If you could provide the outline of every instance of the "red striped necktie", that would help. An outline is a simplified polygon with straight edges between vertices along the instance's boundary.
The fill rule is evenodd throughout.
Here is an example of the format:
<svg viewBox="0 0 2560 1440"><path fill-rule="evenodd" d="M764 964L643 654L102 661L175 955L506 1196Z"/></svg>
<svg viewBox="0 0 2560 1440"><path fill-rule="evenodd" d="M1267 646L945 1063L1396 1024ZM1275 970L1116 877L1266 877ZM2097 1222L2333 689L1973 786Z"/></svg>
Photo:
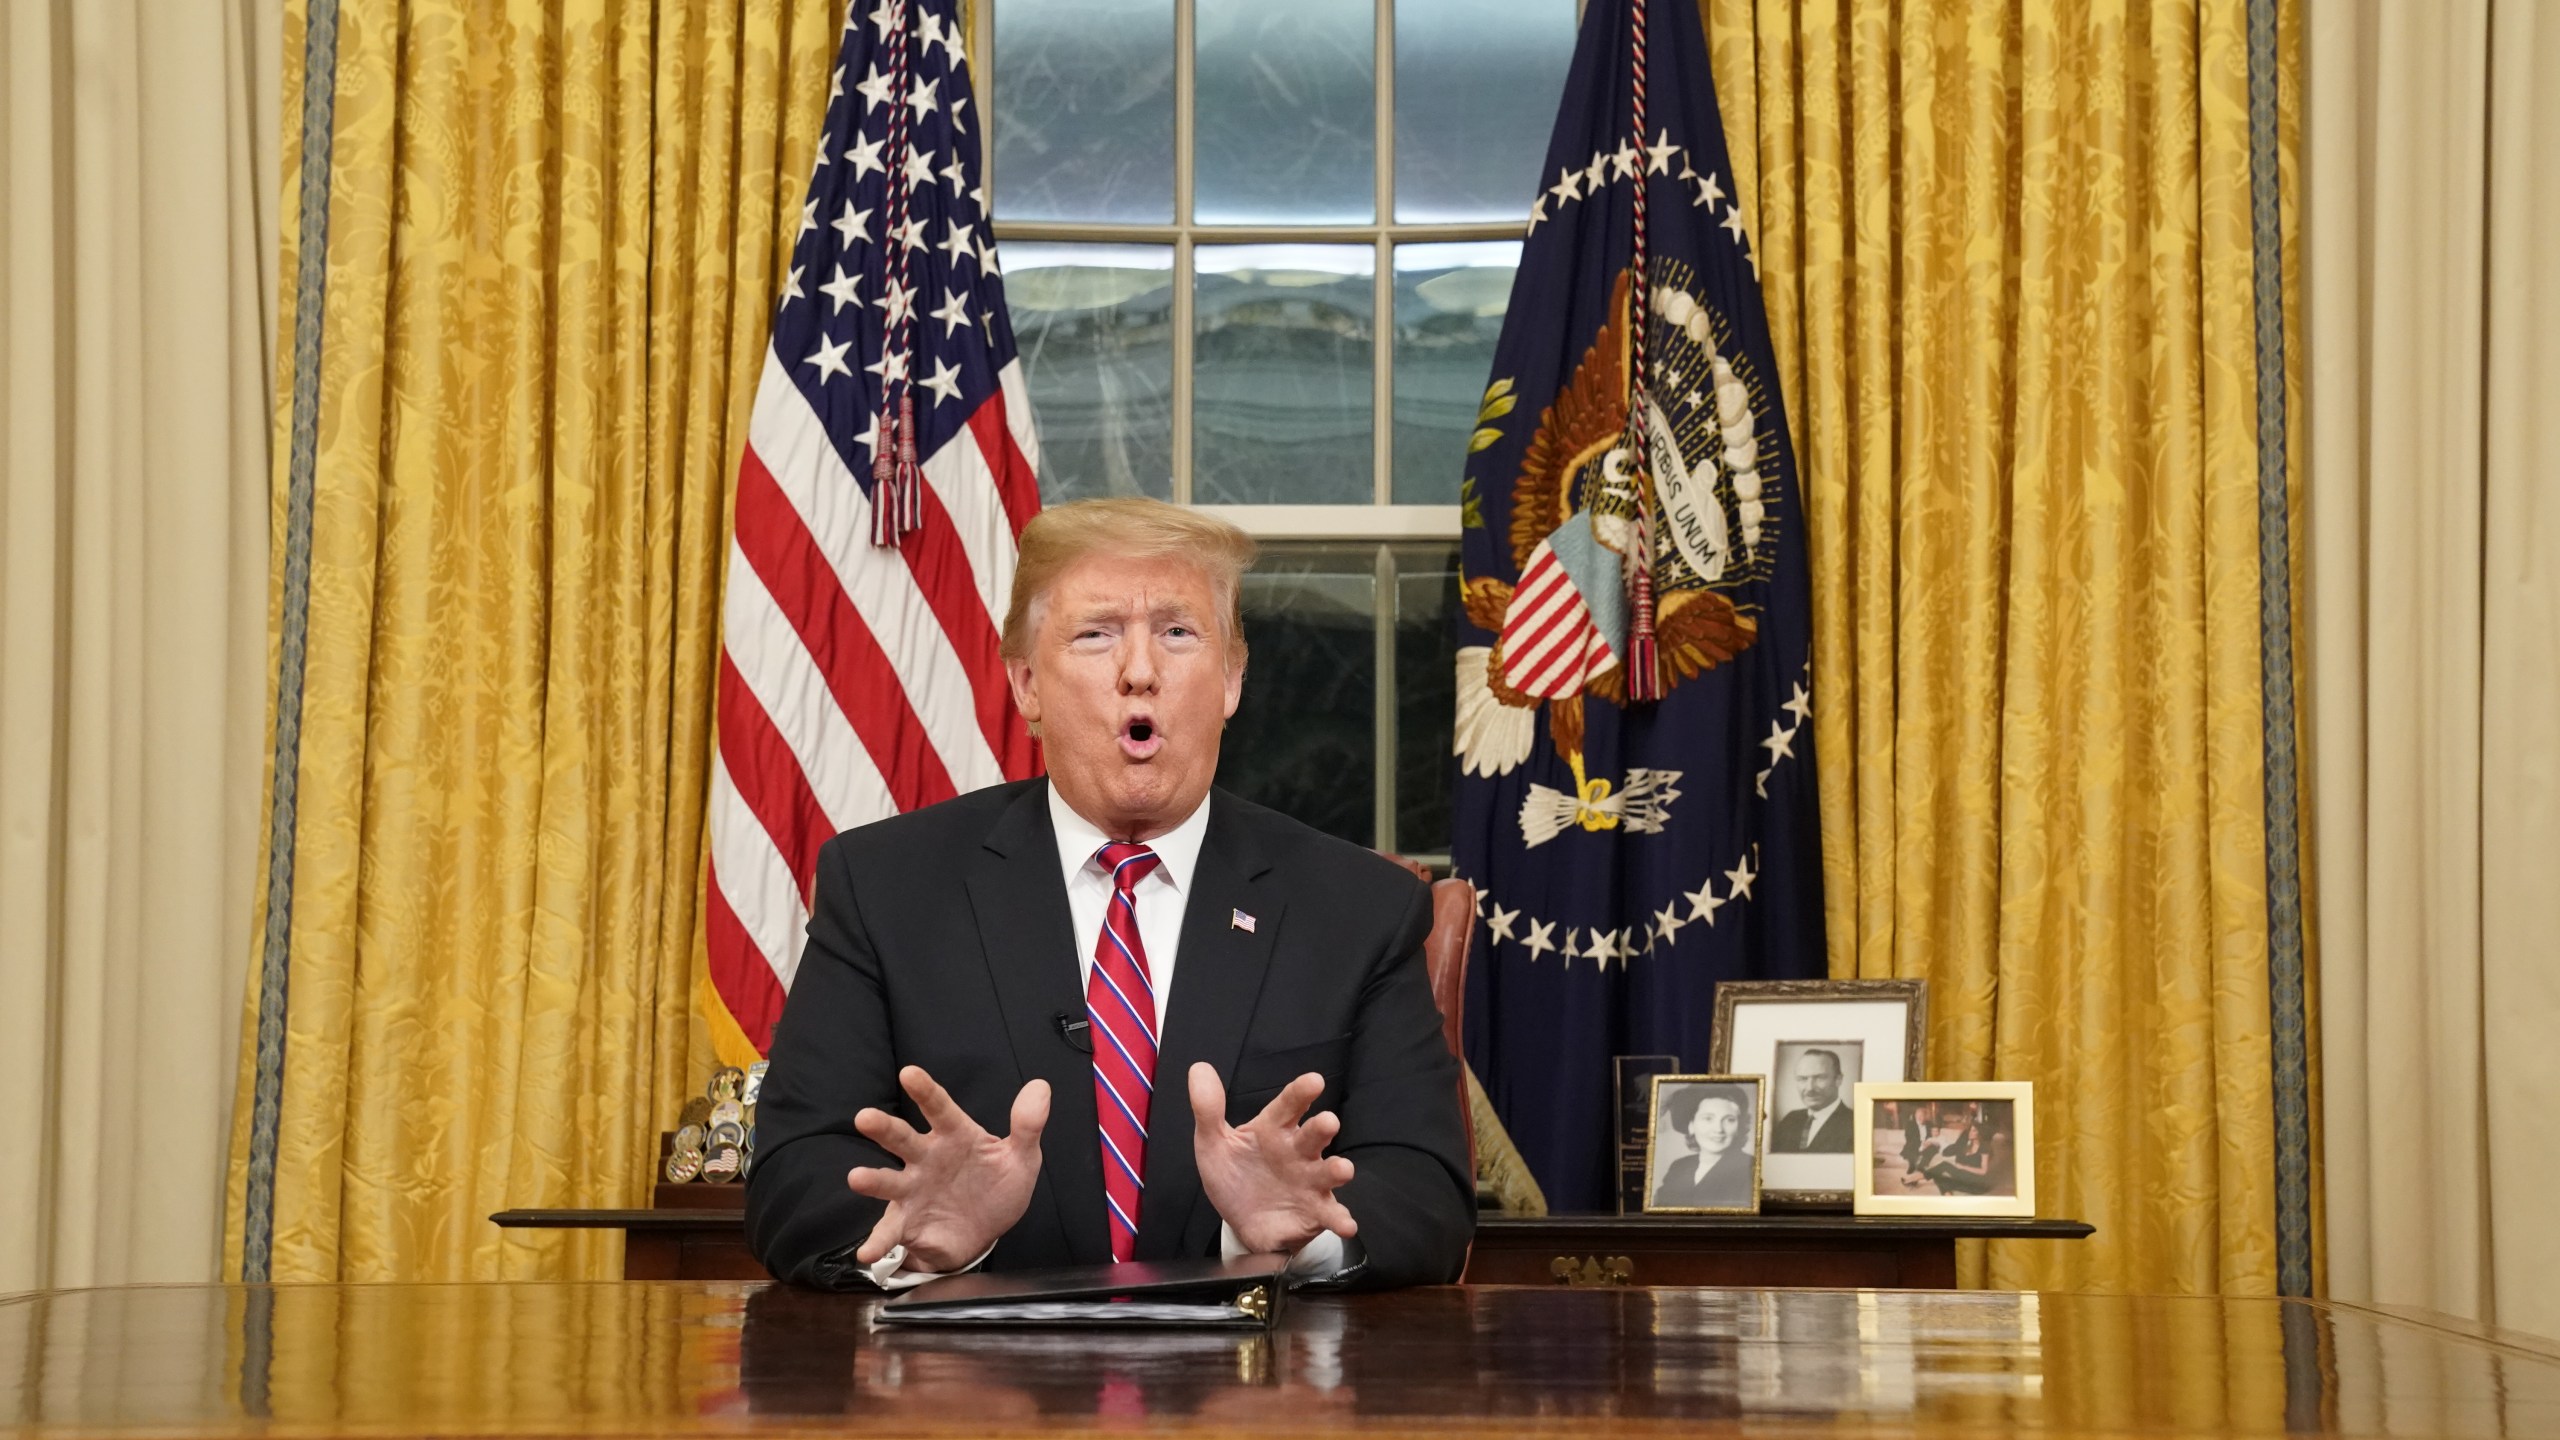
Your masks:
<svg viewBox="0 0 2560 1440"><path fill-rule="evenodd" d="M1133 888L1161 862L1146 845L1112 841L1101 848L1096 859L1111 874L1114 888L1097 942L1086 996L1091 1027L1100 1038L1094 1047L1096 1101L1113 1260L1122 1263L1132 1258L1143 1196L1147 1128L1157 1051L1157 1006L1134 907Z"/></svg>

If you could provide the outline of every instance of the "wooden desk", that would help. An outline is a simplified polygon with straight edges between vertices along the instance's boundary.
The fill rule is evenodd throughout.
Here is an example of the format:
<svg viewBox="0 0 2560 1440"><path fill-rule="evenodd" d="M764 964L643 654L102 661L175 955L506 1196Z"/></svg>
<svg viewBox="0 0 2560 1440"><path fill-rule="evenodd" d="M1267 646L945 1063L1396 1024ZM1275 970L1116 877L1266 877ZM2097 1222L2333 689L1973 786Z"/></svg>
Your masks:
<svg viewBox="0 0 2560 1440"><path fill-rule="evenodd" d="M172 1440L611 1436L728 1440L749 1436L1022 1434L1103 1428L1234 1434L1790 1434L1800 1436L2527 1436L2560 1434L2560 1349L2535 1341L2332 1304L2267 1300L1980 1293L1453 1287L1295 1301L1276 1335L872 1330L873 1300L769 1286L689 1283L140 1287L24 1295L0 1301L0 1425L21 1436Z"/></svg>
<svg viewBox="0 0 2560 1440"><path fill-rule="evenodd" d="M1962 1238L2079 1239L2094 1232L2077 1220L1949 1220L1831 1215L1699 1217L1573 1217L1482 1221L1466 1277L1467 1283L1770 1286L1911 1289L1956 1287L1955 1241ZM660 1187L685 1192L681 1204L646 1210L509 1210L490 1217L507 1228L620 1228L626 1232L625 1279L765 1279L765 1272L743 1245L741 1211L715 1203L740 1194L734 1187Z"/></svg>

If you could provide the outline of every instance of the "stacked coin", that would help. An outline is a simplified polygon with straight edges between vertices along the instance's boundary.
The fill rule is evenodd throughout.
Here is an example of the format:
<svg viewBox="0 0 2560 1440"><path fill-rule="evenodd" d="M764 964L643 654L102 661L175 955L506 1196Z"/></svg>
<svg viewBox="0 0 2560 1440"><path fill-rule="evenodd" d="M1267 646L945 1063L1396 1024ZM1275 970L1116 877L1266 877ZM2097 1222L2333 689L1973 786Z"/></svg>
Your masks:
<svg viewBox="0 0 2560 1440"><path fill-rule="evenodd" d="M724 1065L713 1072L702 1094L689 1098L683 1108L663 1172L666 1181L725 1183L742 1177L752 1139L752 1090L761 1080L765 1063L758 1061L751 1071Z"/></svg>

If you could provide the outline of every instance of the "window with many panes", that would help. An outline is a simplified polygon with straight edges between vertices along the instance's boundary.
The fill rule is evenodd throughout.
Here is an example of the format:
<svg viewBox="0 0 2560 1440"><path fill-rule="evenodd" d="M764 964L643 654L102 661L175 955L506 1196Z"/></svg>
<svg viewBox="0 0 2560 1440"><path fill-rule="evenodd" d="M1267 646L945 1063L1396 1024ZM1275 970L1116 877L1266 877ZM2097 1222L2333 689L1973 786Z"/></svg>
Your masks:
<svg viewBox="0 0 2560 1440"><path fill-rule="evenodd" d="M1350 840L1421 856L1446 853L1450 827L1451 623L1457 592L1460 477L1575 32L1574 0L978 0L975 21L991 195L1010 309L1042 438L1044 500L1131 493L1213 508L1265 542L1243 597L1252 656L1246 701L1226 739L1220 783Z"/></svg>

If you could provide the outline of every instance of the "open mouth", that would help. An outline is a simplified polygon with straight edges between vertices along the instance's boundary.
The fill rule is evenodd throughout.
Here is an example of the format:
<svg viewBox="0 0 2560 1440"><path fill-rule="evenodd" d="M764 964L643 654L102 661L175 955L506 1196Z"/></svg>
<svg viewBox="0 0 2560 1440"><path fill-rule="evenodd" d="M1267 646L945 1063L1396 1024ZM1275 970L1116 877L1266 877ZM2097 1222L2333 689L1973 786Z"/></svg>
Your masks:
<svg viewBox="0 0 2560 1440"><path fill-rule="evenodd" d="M1161 738L1149 717L1133 717L1125 722L1120 737L1120 745L1126 755L1133 759L1142 760L1149 758L1162 746Z"/></svg>

